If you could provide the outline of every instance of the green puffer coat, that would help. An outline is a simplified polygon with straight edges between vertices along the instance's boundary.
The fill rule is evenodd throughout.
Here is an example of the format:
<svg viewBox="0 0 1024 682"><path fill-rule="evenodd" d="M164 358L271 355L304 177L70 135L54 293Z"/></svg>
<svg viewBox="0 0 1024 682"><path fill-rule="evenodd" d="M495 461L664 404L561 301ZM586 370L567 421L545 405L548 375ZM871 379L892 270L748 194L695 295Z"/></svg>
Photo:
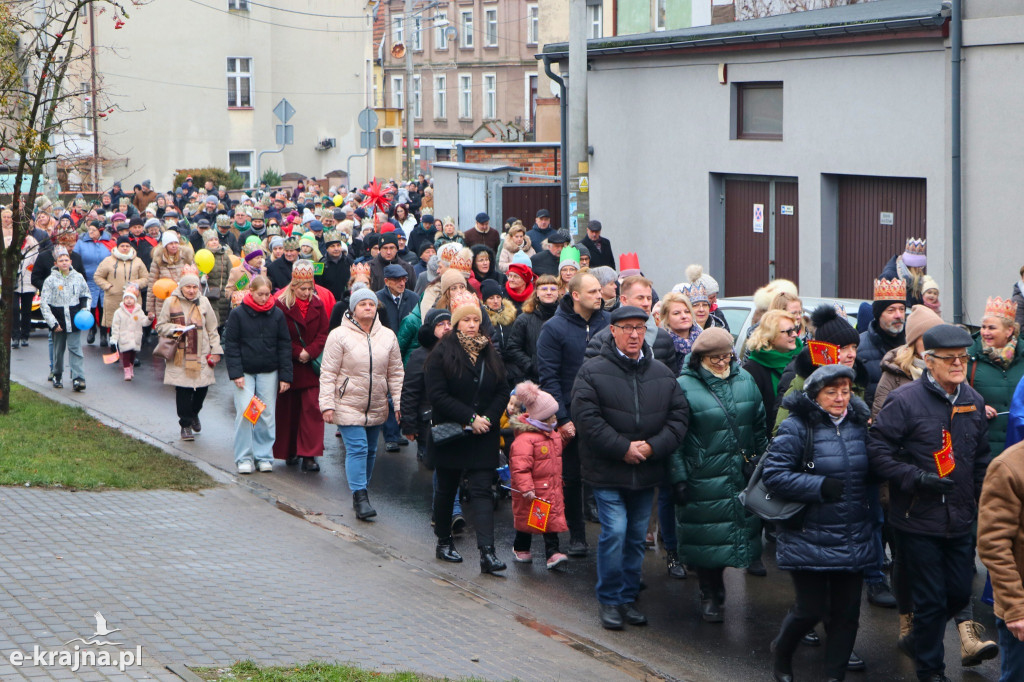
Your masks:
<svg viewBox="0 0 1024 682"><path fill-rule="evenodd" d="M403 362L407 362L412 351L420 346L418 335L419 329L422 325L420 306L416 305L413 309L400 323L398 337Z"/></svg>
<svg viewBox="0 0 1024 682"><path fill-rule="evenodd" d="M698 363L690 353L678 382L690 404L691 416L689 428L682 444L670 458L669 471L671 483L687 482L687 504L675 507L679 555L689 564L702 568L745 567L760 555L760 520L746 511L736 497L746 486L741 448L760 457L768 445L762 396L753 378L734 360L729 379L719 379ZM729 420L713 396L712 390L734 417L742 443L738 444Z"/></svg>
<svg viewBox="0 0 1024 682"><path fill-rule="evenodd" d="M1004 413L1008 411L1017 385L1024 376L1024 344L1018 339L1015 358L1009 368L1005 370L983 354L981 336L976 332L974 345L968 351L970 356L967 372L968 383L985 399L986 405L993 407L998 412ZM989 421L988 437L992 456L997 456L1004 450L1007 430L1008 417L1005 413Z"/></svg>

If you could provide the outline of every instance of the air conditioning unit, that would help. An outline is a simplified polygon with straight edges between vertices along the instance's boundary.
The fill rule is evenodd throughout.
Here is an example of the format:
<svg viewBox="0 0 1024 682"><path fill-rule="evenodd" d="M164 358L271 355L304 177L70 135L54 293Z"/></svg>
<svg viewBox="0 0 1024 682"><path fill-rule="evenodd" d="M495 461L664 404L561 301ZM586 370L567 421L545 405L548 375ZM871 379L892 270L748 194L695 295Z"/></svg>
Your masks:
<svg viewBox="0 0 1024 682"><path fill-rule="evenodd" d="M383 128L379 130L379 147L397 147L401 145L401 128Z"/></svg>

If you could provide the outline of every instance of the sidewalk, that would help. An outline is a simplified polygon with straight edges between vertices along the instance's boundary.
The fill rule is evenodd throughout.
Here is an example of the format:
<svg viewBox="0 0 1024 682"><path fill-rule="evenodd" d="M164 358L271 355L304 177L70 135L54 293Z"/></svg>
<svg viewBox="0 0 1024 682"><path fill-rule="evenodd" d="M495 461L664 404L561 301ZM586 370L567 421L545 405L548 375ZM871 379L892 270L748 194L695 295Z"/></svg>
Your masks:
<svg viewBox="0 0 1024 682"><path fill-rule="evenodd" d="M260 664L284 665L317 660L347 662L377 670L409 670L439 677L547 680L561 679L622 680L624 671L603 664L518 622L510 613L416 567L369 548L351 536L336 534L285 513L231 485L201 493L147 492L72 493L42 489L7 488L0 490L0 511L5 521L0 540L4 560L0 565L0 616L0 679L179 680L164 665L216 666L251 657ZM123 644L104 648L112 651L142 647L144 665L125 669L84 668L76 673L57 667L12 666L8 659L13 649L31 653L34 646L54 650L76 637L89 638L99 610L110 628L121 628L106 638Z"/></svg>

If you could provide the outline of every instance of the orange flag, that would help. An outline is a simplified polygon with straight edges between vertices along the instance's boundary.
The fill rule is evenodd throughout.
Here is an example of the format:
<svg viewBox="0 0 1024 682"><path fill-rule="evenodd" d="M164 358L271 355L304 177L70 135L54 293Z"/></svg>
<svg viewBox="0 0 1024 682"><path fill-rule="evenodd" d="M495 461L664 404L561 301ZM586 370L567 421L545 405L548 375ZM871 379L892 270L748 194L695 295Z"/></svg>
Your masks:
<svg viewBox="0 0 1024 682"><path fill-rule="evenodd" d="M837 345L821 341L812 340L807 343L813 365L820 366L838 364L838 354L839 348Z"/></svg>
<svg viewBox="0 0 1024 682"><path fill-rule="evenodd" d="M551 508L551 504L536 497L530 506L529 518L527 523L528 527L534 528L542 532L546 532Z"/></svg>
<svg viewBox="0 0 1024 682"><path fill-rule="evenodd" d="M255 395L254 395L247 406L243 415L245 419L246 419L255 425L260 416L266 407L264 403Z"/></svg>
<svg viewBox="0 0 1024 682"><path fill-rule="evenodd" d="M933 454L937 466L937 470L940 477L947 477L955 468L955 463L951 440L951 433L943 428L942 437L942 448Z"/></svg>
<svg viewBox="0 0 1024 682"><path fill-rule="evenodd" d="M114 353L106 354L102 355L102 359L105 364L112 364L118 361L120 357L118 352L116 350Z"/></svg>

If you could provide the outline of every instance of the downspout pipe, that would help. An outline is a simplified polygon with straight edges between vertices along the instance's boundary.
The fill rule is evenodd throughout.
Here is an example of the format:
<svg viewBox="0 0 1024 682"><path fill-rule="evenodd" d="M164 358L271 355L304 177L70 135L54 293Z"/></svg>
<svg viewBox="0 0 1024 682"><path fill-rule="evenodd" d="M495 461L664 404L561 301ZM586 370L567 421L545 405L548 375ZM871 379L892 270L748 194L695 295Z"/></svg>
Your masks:
<svg viewBox="0 0 1024 682"><path fill-rule="evenodd" d="M962 251L962 184L961 161L961 94L962 0L952 0L951 5L950 35L951 51L951 192L952 214L951 232L952 240L953 310L953 320L955 324L963 324L963 274Z"/></svg>
<svg viewBox="0 0 1024 682"><path fill-rule="evenodd" d="M560 86L560 177L562 225L558 227L567 227L569 223L568 176L566 161L568 146L568 136L567 132L568 120L568 105L567 88L564 78L554 73L551 67L551 57L543 56L545 74Z"/></svg>

